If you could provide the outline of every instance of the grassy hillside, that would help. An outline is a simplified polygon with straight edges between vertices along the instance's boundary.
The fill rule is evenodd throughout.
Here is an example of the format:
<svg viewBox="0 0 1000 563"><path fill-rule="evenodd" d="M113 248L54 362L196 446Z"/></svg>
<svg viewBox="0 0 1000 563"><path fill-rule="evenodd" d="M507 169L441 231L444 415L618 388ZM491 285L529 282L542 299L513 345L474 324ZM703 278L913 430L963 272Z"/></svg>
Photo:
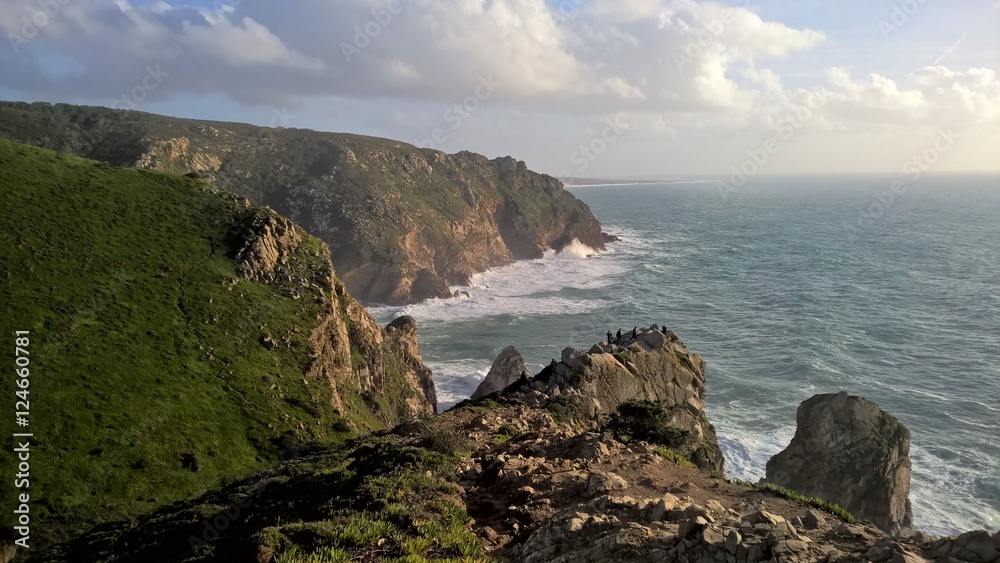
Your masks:
<svg viewBox="0 0 1000 563"><path fill-rule="evenodd" d="M274 129L242 124L172 118L140 112L59 104L0 102L0 137L123 166L175 173L197 172L218 189L244 196L256 204L271 206L329 244L335 265L354 294L362 299L399 303L448 295L448 284L463 283L470 275L515 259L539 257L548 246L559 246L574 238L596 248L603 248L600 226L587 206L561 187L556 179L527 170L523 163L508 157L492 160L467 152L450 155L388 139L297 129Z"/></svg>
<svg viewBox="0 0 1000 563"><path fill-rule="evenodd" d="M304 233L296 251L283 262L283 275L271 282L243 280L232 256L247 222L274 212L248 207L241 198L217 192L203 181L183 176L114 167L0 139L0 306L4 339L17 330L31 330L31 415L35 468L32 476L33 544L59 539L104 521L123 518L182 498L261 468L304 442L337 443L350 435L362 410L366 421L378 420L360 400L361 388L342 398L359 412L343 417L330 406L337 391L330 380L306 376L315 358L309 337L321 319L340 308L330 286L330 266L321 241ZM3 406L10 415L14 409L13 379L3 378ZM0 498L12 499L11 481L3 478ZM4 458L3 475L13 475L11 460ZM11 513L4 512L2 524L10 524ZM4 357L13 366L10 345ZM359 355L360 370L369 362Z"/></svg>

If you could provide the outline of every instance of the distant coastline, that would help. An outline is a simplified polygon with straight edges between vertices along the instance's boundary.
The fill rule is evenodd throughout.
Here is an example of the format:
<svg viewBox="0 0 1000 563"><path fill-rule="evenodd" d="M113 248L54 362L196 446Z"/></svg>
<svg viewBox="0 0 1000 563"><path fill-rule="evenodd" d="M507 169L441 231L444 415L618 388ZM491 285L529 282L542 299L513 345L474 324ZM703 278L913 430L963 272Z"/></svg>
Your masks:
<svg viewBox="0 0 1000 563"><path fill-rule="evenodd" d="M700 179L695 180L687 179L637 180L613 179L579 178L570 177L568 178L558 178L567 187L584 187L617 186L639 185L660 184L705 183L712 180Z"/></svg>

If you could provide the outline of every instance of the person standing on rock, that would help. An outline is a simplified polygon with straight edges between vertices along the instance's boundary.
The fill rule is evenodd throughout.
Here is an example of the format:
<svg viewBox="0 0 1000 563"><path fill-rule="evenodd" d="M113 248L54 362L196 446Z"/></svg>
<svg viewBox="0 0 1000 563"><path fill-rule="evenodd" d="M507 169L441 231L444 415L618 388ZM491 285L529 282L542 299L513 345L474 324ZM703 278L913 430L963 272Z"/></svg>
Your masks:
<svg viewBox="0 0 1000 563"><path fill-rule="evenodd" d="M616 339L616 344L620 344L622 336L621 330L620 328L617 332Z"/></svg>
<svg viewBox="0 0 1000 563"><path fill-rule="evenodd" d="M607 332L607 340L608 344L611 344L612 342L612 333L609 329Z"/></svg>
<svg viewBox="0 0 1000 563"><path fill-rule="evenodd" d="M634 327L632 333L632 338L634 341L637 337L637 327Z"/></svg>

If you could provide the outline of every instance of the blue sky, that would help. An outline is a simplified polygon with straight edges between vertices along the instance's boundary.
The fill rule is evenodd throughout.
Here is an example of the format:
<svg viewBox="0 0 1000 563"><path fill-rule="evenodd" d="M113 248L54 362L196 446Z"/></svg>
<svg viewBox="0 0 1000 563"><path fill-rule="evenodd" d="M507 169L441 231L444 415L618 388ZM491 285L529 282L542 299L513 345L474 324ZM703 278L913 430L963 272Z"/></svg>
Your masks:
<svg viewBox="0 0 1000 563"><path fill-rule="evenodd" d="M943 131L955 140L934 160L934 171L1000 170L1000 33L1000 0L852 0L840 2L757 0L698 2L691 0L408 0L296 0L278 4L252 0L206 1L6 0L0 7L0 26L8 40L0 48L0 98L126 107L170 115L385 136L450 152L467 149L493 156L511 155L544 172L579 176L658 177L731 173L767 144L770 149L760 172L899 172L912 157L932 150Z"/></svg>

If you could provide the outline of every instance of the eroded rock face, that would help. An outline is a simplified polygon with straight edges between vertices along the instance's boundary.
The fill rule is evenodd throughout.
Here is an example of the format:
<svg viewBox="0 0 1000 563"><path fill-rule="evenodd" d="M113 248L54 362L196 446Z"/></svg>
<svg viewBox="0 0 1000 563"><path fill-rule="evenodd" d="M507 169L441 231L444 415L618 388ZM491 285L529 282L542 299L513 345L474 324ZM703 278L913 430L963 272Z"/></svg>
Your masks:
<svg viewBox="0 0 1000 563"><path fill-rule="evenodd" d="M705 415L705 363L700 356L689 352L671 331L662 332L655 326L638 330L635 339L624 335L621 344L603 342L593 345L587 353L573 348L563 350L560 362L545 369L518 390L528 404L541 404L560 394L580 412L593 421L602 420L624 403L633 400L647 400L663 404L670 411L670 426L684 432L689 438L675 450L703 469L722 471L724 462L714 428Z"/></svg>
<svg viewBox="0 0 1000 563"><path fill-rule="evenodd" d="M247 210L243 218L243 224L238 226L235 235L242 240L242 244L235 257L240 264L242 275L247 279L268 281L273 279L274 271L280 260L294 252L302 240L292 222L265 209L254 208Z"/></svg>
<svg viewBox="0 0 1000 563"><path fill-rule="evenodd" d="M493 363L486 377L476 389L471 398L476 399L501 390L518 381L522 374L526 374L528 370L521 354L512 346L508 346L501 352Z"/></svg>
<svg viewBox="0 0 1000 563"><path fill-rule="evenodd" d="M76 155L125 166L177 173L196 171L216 188L250 198L257 205L268 205L331 245L334 264L352 294L360 300L399 304L451 296L447 286L466 283L471 275L519 259L538 258L549 248L559 249L574 239L597 250L605 248L600 226L588 206L569 193L556 178L530 171L523 162L510 157L491 159L468 152L449 154L387 139L353 135L204 122L87 107L87 111L69 112L59 122L66 131L91 137L96 123L100 123L100 136L117 142L66 144L60 134L20 139L31 144L51 142L47 148L76 151ZM42 104L16 108L0 103L0 123L38 121L52 127L48 109ZM35 128L0 128L0 136L23 137Z"/></svg>
<svg viewBox="0 0 1000 563"><path fill-rule="evenodd" d="M404 376L411 388L420 389L423 394L406 398L412 412L419 414L428 414L436 413L437 409L436 391L432 371L424 365L419 350L417 335L417 325L415 319L407 314L391 322L385 330L389 340L394 343L406 367ZM425 409L428 402L431 407L430 413Z"/></svg>
<svg viewBox="0 0 1000 563"><path fill-rule="evenodd" d="M787 448L768 461L765 481L838 504L859 519L867 520L890 532L912 526L912 511L909 499L911 462L909 458L910 436L908 429L894 417L869 400L842 392L837 394L817 395L803 402L798 409L796 434Z"/></svg>

